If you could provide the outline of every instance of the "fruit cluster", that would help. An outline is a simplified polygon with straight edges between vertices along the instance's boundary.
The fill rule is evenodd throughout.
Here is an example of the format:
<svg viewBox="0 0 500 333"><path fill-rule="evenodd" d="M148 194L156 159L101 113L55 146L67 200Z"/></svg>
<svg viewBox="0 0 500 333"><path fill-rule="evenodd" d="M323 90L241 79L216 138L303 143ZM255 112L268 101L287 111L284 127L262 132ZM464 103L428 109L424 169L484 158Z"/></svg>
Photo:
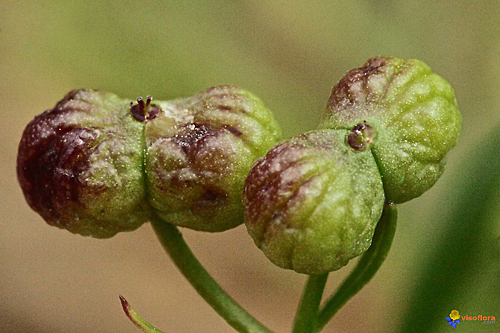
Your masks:
<svg viewBox="0 0 500 333"><path fill-rule="evenodd" d="M19 181L29 205L50 224L80 234L103 238L110 237L120 231L134 230L156 214L167 223L204 231L223 231L245 222L249 233L257 245L272 262L281 267L308 274L319 274L338 269L368 249L385 202L402 203L419 196L433 186L443 172L447 152L456 144L462 121L453 90L449 83L420 61L378 56L369 60L361 67L348 72L333 89L318 129L280 142L280 130L270 111L251 93L229 86L214 87L191 97L167 102L138 99L136 105L107 92L88 90L72 91L52 109L36 117L25 129L19 148L17 169Z"/></svg>

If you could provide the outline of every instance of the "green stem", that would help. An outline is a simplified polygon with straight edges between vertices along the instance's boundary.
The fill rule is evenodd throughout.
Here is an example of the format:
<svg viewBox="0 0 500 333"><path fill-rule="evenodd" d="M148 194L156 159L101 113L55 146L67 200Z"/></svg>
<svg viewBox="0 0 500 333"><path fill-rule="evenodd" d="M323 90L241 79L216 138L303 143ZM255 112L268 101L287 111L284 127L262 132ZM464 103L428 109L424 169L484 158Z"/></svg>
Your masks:
<svg viewBox="0 0 500 333"><path fill-rule="evenodd" d="M353 270L336 291L324 304L320 311L316 328L317 332L321 331L324 327L333 317L337 313L340 308L366 285L376 273L384 261L390 249L396 228L397 220L397 211L396 206L392 203L386 203L384 206L383 214L376 228L371 246L361 257Z"/></svg>
<svg viewBox="0 0 500 333"><path fill-rule="evenodd" d="M295 318L295 322L293 330L293 333L309 333L314 331L318 317L319 307L322 297L326 282L328 277L328 273L320 275L313 275L309 276L308 280L303 293Z"/></svg>
<svg viewBox="0 0 500 333"><path fill-rule="evenodd" d="M234 328L239 332L256 333L273 333L264 326L242 308L221 288L200 263L187 245L178 229L173 225L162 220L158 217L154 216L151 222L157 236L164 248L178 268L185 277L210 306Z"/></svg>

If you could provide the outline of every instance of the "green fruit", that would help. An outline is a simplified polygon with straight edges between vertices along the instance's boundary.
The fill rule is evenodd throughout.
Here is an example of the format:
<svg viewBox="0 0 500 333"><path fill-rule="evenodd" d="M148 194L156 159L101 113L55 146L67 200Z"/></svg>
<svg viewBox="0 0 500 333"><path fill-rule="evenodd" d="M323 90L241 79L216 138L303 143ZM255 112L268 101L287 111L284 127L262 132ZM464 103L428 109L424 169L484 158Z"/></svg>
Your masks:
<svg viewBox="0 0 500 333"><path fill-rule="evenodd" d="M79 234L102 238L110 237L121 231L135 230L150 218L152 213L158 214L168 222L199 230L222 231L242 223L241 193L244 179L254 160L262 155L279 139L280 131L271 114L256 97L245 91L229 86L213 87L191 98L152 104L149 96L146 102L139 98L135 106L111 93L91 90L77 90L71 92L53 108L36 117L25 129L19 146L17 168L19 181L28 204L50 224Z"/></svg>
<svg viewBox="0 0 500 333"><path fill-rule="evenodd" d="M382 213L384 198L383 186L374 158L370 151L357 151L345 144L345 139L349 132L345 130L317 130L281 142L255 164L245 182L244 199L247 229L257 245L272 262L281 267L308 274L319 274L341 268L351 259L363 253L369 248L375 227Z"/></svg>
<svg viewBox="0 0 500 333"><path fill-rule="evenodd" d="M438 75L433 73L427 65L417 60L403 60L391 57L371 58L360 68L349 71L333 89L323 118L319 128L342 129L351 129L358 124L366 122L376 131L377 137L373 144L372 150L381 173L387 198L397 203L402 203L419 196L432 187L444 171L445 155L456 144L461 128L462 117L459 111L453 88L448 82Z"/></svg>
<svg viewBox="0 0 500 333"><path fill-rule="evenodd" d="M255 164L245 182L244 198L246 226L255 243L273 263L281 267L308 274L319 274L338 269L369 248L375 227L381 215L384 201L402 203L420 195L431 187L443 172L445 155L456 143L461 127L461 118L453 90L444 79L430 71L429 67L417 60L404 61L399 58L372 58L364 65L347 73L333 89L326 111L318 130L281 142Z"/></svg>

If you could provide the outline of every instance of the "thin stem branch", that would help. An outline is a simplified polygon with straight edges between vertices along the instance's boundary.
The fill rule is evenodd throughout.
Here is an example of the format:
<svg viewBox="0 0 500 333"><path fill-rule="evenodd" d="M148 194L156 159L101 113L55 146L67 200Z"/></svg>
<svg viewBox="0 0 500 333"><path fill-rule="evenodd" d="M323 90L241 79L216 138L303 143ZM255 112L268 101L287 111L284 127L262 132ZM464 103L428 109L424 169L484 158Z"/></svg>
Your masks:
<svg viewBox="0 0 500 333"><path fill-rule="evenodd" d="M123 310L129 319L133 324L144 332L147 333L167 333L165 332L160 330L155 327L141 317L138 313L133 310L127 300L121 295L119 295Z"/></svg>
<svg viewBox="0 0 500 333"><path fill-rule="evenodd" d="M295 322L293 330L293 333L308 333L313 332L316 325L320 305L326 282L328 278L328 273L320 275L313 275L309 276L308 280L303 293L295 318Z"/></svg>
<svg viewBox="0 0 500 333"><path fill-rule="evenodd" d="M230 297L218 284L205 269L195 256L186 243L178 229L173 225L162 220L158 217L154 216L151 222L156 234L162 245L178 268L185 277L210 306L234 328L239 332L252 333L273 333L255 319Z"/></svg>
<svg viewBox="0 0 500 333"><path fill-rule="evenodd" d="M383 214L376 228L371 246L360 258L356 266L332 296L325 302L320 311L316 328L317 332L321 331L324 327L340 309L344 305L370 281L376 273L384 261L391 247L395 233L397 221L397 207L392 203L386 203L384 206Z"/></svg>

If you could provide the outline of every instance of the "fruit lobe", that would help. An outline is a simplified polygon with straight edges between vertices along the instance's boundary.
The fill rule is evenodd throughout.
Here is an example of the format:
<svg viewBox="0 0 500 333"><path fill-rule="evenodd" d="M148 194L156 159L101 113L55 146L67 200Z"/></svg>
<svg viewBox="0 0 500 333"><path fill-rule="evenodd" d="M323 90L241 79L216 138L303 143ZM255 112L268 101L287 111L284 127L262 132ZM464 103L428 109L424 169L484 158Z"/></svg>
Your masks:
<svg viewBox="0 0 500 333"><path fill-rule="evenodd" d="M160 113L155 121L147 123L145 135L147 151L145 168L150 202L155 211L165 220L178 225L206 231L221 231L240 225L243 220L242 194L244 181L254 161L265 154L276 142L280 136L280 131L271 114L259 100L249 93L231 86L218 86L188 98L159 104L165 112Z"/></svg>
<svg viewBox="0 0 500 333"><path fill-rule="evenodd" d="M384 199L382 184L374 158L369 151L357 152L346 145L344 139L349 132L342 130L317 130L281 142L255 164L245 182L244 199L247 229L257 245L272 262L281 267L308 274L319 274L338 269L369 248L376 224L381 216Z"/></svg>
<svg viewBox="0 0 500 333"><path fill-rule="evenodd" d="M446 153L456 144L461 128L462 118L459 111L454 91L450 84L440 76L433 73L427 65L418 60L404 60L392 57L380 57L370 59L361 67L348 72L333 89L319 128L352 128L360 123L366 122L376 130L377 137L373 144L372 151L378 163L383 179L385 192L389 200L399 203L405 202L419 196L433 186L444 170Z"/></svg>
<svg viewBox="0 0 500 333"><path fill-rule="evenodd" d="M27 125L19 145L17 164L18 179L28 204L45 219L47 223L76 233L102 238L110 237L119 231L134 230L148 219L148 215L145 203L145 192L141 167L143 163L142 147L140 143L141 125L128 117L128 105L123 103L116 95L107 92L86 90L76 90L67 94L54 108L39 115Z"/></svg>

